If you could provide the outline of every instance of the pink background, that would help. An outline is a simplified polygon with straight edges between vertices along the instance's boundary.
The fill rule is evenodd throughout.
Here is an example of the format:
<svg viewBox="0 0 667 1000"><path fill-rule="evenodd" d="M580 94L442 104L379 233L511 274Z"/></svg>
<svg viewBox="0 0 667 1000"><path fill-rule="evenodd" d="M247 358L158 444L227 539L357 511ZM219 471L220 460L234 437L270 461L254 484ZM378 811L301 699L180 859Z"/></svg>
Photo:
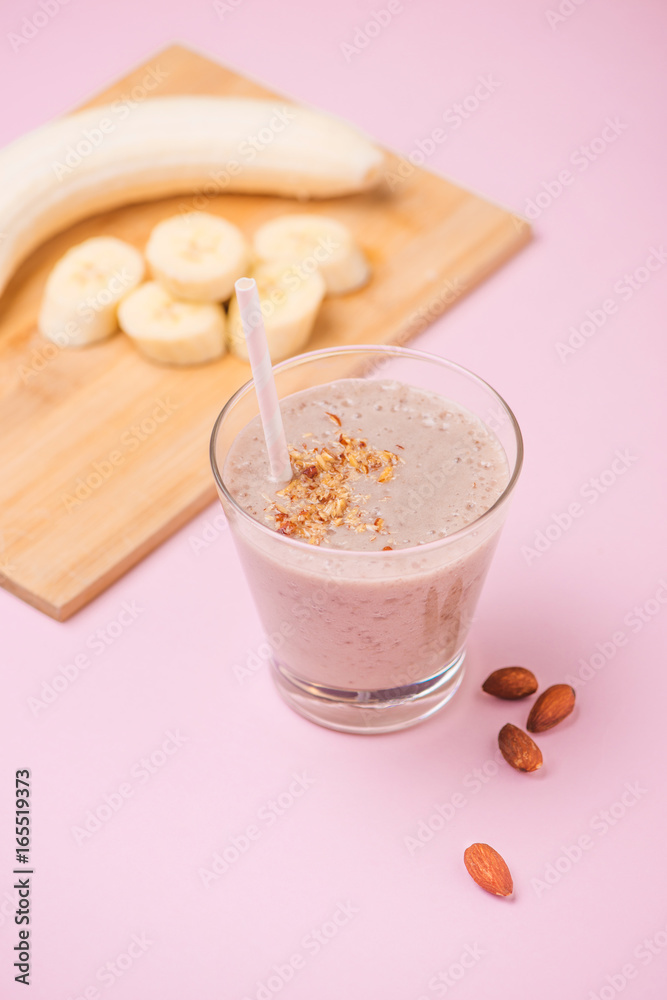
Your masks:
<svg viewBox="0 0 667 1000"><path fill-rule="evenodd" d="M33 770L32 1000L88 997L229 1000L280 995L287 1000L466 998L663 998L667 979L667 927L664 632L667 570L664 506L664 293L666 268L640 270L667 235L664 140L664 6L655 0L406 2L363 50L342 52L382 3L243 0L222 4L71 0L15 52L9 37L40 9L37 0L13 0L0 14L2 143L72 107L173 40L188 44L297 98L337 113L407 156L485 76L494 90L457 128L445 119L447 136L427 165L521 213L541 191L535 243L414 342L481 373L511 402L525 433L527 460L512 510L479 610L463 690L448 710L418 729L374 739L338 735L308 724L280 704L264 668L239 681L235 672L261 644L260 628L227 531L215 529L213 507L68 623L58 624L0 592L3 647L0 716L3 749L0 814L0 997L26 995L13 980L13 774L24 766ZM495 764L495 735L503 722L525 723L526 707L493 701L478 690L489 670L514 662L532 667L544 685L577 677L578 706L570 720L541 739L546 765L532 777ZM477 839L497 846L512 868L516 889L513 901L496 900L473 885L461 864L464 847ZM35 715L29 703L83 651L91 662L52 703ZM563 361L556 349L609 298L616 311ZM199 875L234 839L248 850L207 888ZM107 798L120 807L82 844L75 831ZM109 646L95 638L127 605L135 609ZM587 164L581 149L603 134L607 118L619 123ZM538 556L527 551L551 523L550 542ZM407 845L430 825L438 829L420 848ZM568 169L571 180L559 193L553 179ZM637 270L637 290L616 284ZM576 502L581 515L568 524L563 512ZM170 730L182 738L160 750ZM253 824L260 836L242 841Z"/></svg>

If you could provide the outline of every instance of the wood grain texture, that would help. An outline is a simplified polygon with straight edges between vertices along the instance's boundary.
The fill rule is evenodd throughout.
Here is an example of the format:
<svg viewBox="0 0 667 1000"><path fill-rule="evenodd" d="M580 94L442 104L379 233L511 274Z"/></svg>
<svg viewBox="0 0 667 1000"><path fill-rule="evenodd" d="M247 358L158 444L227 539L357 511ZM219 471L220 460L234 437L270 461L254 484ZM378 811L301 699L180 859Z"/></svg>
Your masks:
<svg viewBox="0 0 667 1000"><path fill-rule="evenodd" d="M0 462L0 584L57 620L66 620L216 497L208 459L208 441L215 417L233 391L249 378L249 367L231 356L198 368L173 370L143 361L123 335L84 350L60 350L47 343L36 330L36 316L47 275L59 257L72 245L95 235L116 235L143 249L154 224L186 207L198 207L226 217L249 234L275 215L305 209L301 203L273 196L224 195L184 196L124 207L82 221L42 245L20 268L0 302ZM324 302L309 348L360 343L400 343L419 332L530 239L530 228L523 220L433 174L416 169L392 191L386 182L372 193L311 203L315 211L333 215L354 230L374 268L372 282L360 292ZM167 75L147 97L180 94L275 96L256 83L177 45L160 53L85 105L142 98L141 81L152 67ZM401 161L390 155L388 170L397 170Z"/></svg>

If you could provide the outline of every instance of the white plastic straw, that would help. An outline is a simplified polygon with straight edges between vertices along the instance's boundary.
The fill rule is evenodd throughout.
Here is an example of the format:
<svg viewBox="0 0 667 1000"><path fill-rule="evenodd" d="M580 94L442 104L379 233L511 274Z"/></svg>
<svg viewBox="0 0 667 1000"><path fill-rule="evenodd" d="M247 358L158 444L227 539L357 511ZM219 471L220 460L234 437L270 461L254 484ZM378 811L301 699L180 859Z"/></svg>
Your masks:
<svg viewBox="0 0 667 1000"><path fill-rule="evenodd" d="M267 448L271 473L270 478L272 482L287 483L293 476L271 363L266 334L255 280L245 277L236 281L235 288L254 381Z"/></svg>

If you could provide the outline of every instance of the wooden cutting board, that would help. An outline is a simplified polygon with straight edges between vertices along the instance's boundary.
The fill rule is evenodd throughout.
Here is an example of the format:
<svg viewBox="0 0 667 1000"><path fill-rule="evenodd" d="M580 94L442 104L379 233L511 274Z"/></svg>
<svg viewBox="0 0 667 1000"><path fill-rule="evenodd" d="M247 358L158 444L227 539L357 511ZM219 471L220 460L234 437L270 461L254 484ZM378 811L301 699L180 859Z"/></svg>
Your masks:
<svg viewBox="0 0 667 1000"><path fill-rule="evenodd" d="M223 215L249 234L272 216L305 207L277 197L222 194L197 203L188 195L125 207L84 220L41 246L18 271L0 303L0 584L53 618L66 620L213 500L215 493L208 457L208 442L214 418L232 393L249 378L249 366L231 357L194 369L167 369L144 361L122 335L86 350L55 350L40 336L34 324L48 271L69 247L94 235L113 234L143 248L154 224L188 205ZM446 180L392 157L387 170L395 176L371 193L313 203L314 211L329 213L347 224L357 235L373 266L373 281L361 292L324 302L309 349L358 343L399 343L418 333L528 241L531 229L523 220ZM256 83L178 45L165 50L96 97L87 106L176 94L277 96Z"/></svg>

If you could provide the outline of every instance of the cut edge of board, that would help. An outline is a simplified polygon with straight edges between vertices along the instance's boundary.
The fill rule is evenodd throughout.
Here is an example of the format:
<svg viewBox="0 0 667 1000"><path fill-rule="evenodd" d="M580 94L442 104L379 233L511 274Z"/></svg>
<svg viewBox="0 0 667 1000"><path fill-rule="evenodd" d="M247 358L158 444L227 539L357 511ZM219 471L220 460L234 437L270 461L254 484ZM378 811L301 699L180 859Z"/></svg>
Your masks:
<svg viewBox="0 0 667 1000"><path fill-rule="evenodd" d="M161 525L155 532L145 539L121 560L85 588L78 591L74 596L60 604L56 604L22 586L0 571L0 585L8 592L60 623L67 620L116 582L138 563L210 505L217 499L215 484L212 484L195 497L187 506Z"/></svg>

